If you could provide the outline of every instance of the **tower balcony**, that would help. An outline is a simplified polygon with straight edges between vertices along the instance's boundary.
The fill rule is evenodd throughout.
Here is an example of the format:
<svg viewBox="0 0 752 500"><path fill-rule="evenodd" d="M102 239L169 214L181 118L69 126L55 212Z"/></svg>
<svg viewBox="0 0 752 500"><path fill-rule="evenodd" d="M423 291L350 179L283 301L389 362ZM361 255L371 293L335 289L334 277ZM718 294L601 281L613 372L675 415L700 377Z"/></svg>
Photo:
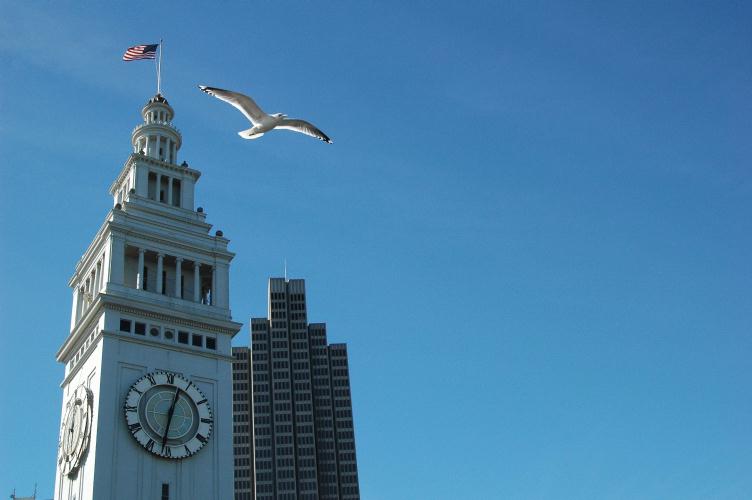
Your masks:
<svg viewBox="0 0 752 500"><path fill-rule="evenodd" d="M181 136L181 131L170 122L166 121L152 121L154 122L144 123L140 124L135 127L132 132L132 136L135 136L139 131L148 127L156 129L158 128L165 127L171 130L179 136Z"/></svg>
<svg viewBox="0 0 752 500"><path fill-rule="evenodd" d="M168 121L153 120L137 125L133 130L131 138L134 153L138 153L142 152L150 157L176 164L177 162L177 155L182 143L182 136L179 130Z"/></svg>

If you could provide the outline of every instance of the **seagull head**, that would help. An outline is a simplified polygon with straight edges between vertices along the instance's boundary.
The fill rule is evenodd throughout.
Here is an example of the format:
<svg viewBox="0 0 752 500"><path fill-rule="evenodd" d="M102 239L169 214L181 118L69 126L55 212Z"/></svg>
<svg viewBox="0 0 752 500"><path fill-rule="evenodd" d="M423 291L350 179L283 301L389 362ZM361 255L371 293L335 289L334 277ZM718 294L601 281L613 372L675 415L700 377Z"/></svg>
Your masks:
<svg viewBox="0 0 752 500"><path fill-rule="evenodd" d="M276 113L271 116L273 116L277 118L286 118L287 116L286 114L280 113Z"/></svg>

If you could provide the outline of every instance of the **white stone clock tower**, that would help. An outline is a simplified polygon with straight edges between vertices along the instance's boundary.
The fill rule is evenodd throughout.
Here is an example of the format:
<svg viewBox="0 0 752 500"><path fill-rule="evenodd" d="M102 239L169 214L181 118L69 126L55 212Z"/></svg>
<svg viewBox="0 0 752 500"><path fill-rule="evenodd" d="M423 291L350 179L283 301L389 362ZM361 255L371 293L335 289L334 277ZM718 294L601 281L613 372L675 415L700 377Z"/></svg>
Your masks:
<svg viewBox="0 0 752 500"><path fill-rule="evenodd" d="M173 109L159 93L141 110L144 122L135 128L131 137L133 151L110 188L114 205L79 262L69 284L74 289L70 333L57 354L57 360L65 365L61 426L54 500L225 500L233 498L233 477L231 341L242 325L232 321L229 306L229 264L233 257L220 230L212 234L203 209L194 207L194 189L201 173L177 159L183 137L172 124Z"/></svg>

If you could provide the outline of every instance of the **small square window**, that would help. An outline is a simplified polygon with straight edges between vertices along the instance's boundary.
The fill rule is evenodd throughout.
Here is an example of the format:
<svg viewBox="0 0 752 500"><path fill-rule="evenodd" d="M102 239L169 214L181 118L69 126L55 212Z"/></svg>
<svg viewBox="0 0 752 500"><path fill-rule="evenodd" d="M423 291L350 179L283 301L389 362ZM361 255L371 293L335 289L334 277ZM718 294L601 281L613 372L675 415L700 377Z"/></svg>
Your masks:
<svg viewBox="0 0 752 500"><path fill-rule="evenodd" d="M203 335L193 334L192 339L192 345L198 347L202 347L203 345Z"/></svg>
<svg viewBox="0 0 752 500"><path fill-rule="evenodd" d="M206 337L206 348L214 350L216 350L216 339L212 337Z"/></svg>
<svg viewBox="0 0 752 500"><path fill-rule="evenodd" d="M124 319L120 319L120 328L119 326L120 331L126 332L130 332L131 330L131 321L129 320Z"/></svg>
<svg viewBox="0 0 752 500"><path fill-rule="evenodd" d="M189 340L189 336L188 332L183 331L179 331L178 334L178 342L184 344L188 344Z"/></svg>
<svg viewBox="0 0 752 500"><path fill-rule="evenodd" d="M145 335L146 331L146 324L138 322L136 322L135 325L134 333L140 335Z"/></svg>

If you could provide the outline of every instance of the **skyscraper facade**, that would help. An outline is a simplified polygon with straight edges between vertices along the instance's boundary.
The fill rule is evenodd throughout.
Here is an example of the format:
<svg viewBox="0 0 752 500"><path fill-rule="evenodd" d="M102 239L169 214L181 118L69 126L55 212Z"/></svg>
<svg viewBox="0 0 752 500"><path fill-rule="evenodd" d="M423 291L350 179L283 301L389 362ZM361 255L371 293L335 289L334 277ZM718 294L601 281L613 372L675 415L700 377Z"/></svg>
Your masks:
<svg viewBox="0 0 752 500"><path fill-rule="evenodd" d="M268 283L268 318L251 318L251 348L234 348L233 380L234 402L235 500L287 499L359 499L359 492L347 350L345 344L327 344L325 323L307 324L305 281L300 279L271 278Z"/></svg>

